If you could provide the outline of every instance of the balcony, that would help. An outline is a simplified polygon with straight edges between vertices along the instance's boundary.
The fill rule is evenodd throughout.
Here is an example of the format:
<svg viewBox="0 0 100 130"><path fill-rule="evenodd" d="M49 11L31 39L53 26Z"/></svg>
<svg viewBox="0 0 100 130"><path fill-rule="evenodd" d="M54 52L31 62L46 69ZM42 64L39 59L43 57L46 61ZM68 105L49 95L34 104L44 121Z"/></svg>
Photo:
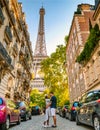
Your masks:
<svg viewBox="0 0 100 130"><path fill-rule="evenodd" d="M31 69L29 61L25 56L24 59L24 65L27 71L30 76L31 79Z"/></svg>
<svg viewBox="0 0 100 130"><path fill-rule="evenodd" d="M17 43L14 43L13 47L12 48L14 53L18 54L18 48Z"/></svg>
<svg viewBox="0 0 100 130"><path fill-rule="evenodd" d="M9 26L6 26L5 31L6 35L10 42L12 41L12 35L11 30Z"/></svg>
<svg viewBox="0 0 100 130"><path fill-rule="evenodd" d="M19 24L21 29L23 29L23 21L21 20L19 20Z"/></svg>
<svg viewBox="0 0 100 130"><path fill-rule="evenodd" d="M12 60L5 48L3 46L1 42L0 43L0 58L1 60L0 61L5 61L3 62L7 64L8 67L9 65L12 69L13 67L11 64Z"/></svg>
<svg viewBox="0 0 100 130"><path fill-rule="evenodd" d="M11 20L12 22L14 26L16 21L15 18L13 11L10 12L11 18Z"/></svg>
<svg viewBox="0 0 100 130"><path fill-rule="evenodd" d="M20 41L20 32L16 27L16 34L19 41Z"/></svg>
<svg viewBox="0 0 100 130"><path fill-rule="evenodd" d="M18 68L17 71L17 76L22 76L22 68Z"/></svg>
<svg viewBox="0 0 100 130"><path fill-rule="evenodd" d="M21 55L19 56L24 58L25 52L25 48L23 47L21 47L20 52L19 54Z"/></svg>
<svg viewBox="0 0 100 130"><path fill-rule="evenodd" d="M27 39L28 41L29 39L29 37L28 32L25 26L23 28L25 36Z"/></svg>
<svg viewBox="0 0 100 130"><path fill-rule="evenodd" d="M5 19L2 11L1 4L0 6L0 24L2 25L4 23L4 19Z"/></svg>
<svg viewBox="0 0 100 130"><path fill-rule="evenodd" d="M3 7L4 7L4 0L0 0L0 6Z"/></svg>

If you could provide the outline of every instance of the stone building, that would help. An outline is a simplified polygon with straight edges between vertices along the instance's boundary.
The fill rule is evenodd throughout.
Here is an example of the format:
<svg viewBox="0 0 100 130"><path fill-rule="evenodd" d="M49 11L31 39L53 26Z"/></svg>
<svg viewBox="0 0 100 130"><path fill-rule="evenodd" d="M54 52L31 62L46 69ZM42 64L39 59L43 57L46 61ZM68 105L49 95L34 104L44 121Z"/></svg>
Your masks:
<svg viewBox="0 0 100 130"><path fill-rule="evenodd" d="M77 100L86 92L86 88L84 76L83 69L81 65L76 62L77 57L82 51L84 47L86 41L88 37L90 32L89 29L89 20L93 25L94 23L92 19L94 12L94 7L92 5L86 4L80 4L79 6L78 4L77 10L74 14L70 30L69 35L68 44L67 42L66 48L66 52L67 66L68 82L69 87L70 99L71 102Z"/></svg>
<svg viewBox="0 0 100 130"><path fill-rule="evenodd" d="M85 65L83 68L85 79L86 87L86 91L97 89L100 89L100 39L99 42L96 47L95 46L93 53L92 51L92 55L90 59ZM100 28L100 0L96 0L95 9L96 9L93 15L93 19L95 22L96 23L99 25L99 30Z"/></svg>
<svg viewBox="0 0 100 130"><path fill-rule="evenodd" d="M32 68L32 62L33 60L31 43L27 25L25 19L25 14L22 10L22 5L20 2L19 4L17 0L0 0L0 96L4 97L8 97L12 99L21 100L29 100L29 94L31 89L30 85Z"/></svg>

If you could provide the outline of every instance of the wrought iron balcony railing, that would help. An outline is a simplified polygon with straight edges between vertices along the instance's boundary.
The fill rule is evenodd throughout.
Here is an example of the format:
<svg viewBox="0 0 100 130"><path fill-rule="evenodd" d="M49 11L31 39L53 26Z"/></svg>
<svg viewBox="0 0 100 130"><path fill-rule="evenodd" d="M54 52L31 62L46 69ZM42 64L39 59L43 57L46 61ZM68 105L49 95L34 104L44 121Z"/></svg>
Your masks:
<svg viewBox="0 0 100 130"><path fill-rule="evenodd" d="M16 27L16 34L20 42L20 32Z"/></svg>
<svg viewBox="0 0 100 130"><path fill-rule="evenodd" d="M4 2L3 1L5 0L0 0L0 6L3 7L4 7Z"/></svg>
<svg viewBox="0 0 100 130"><path fill-rule="evenodd" d="M0 58L1 56L0 60L1 59L5 60L8 65L11 65L12 60L5 48L3 46L1 42L0 43Z"/></svg>
<svg viewBox="0 0 100 130"><path fill-rule="evenodd" d="M12 41L12 34L11 30L9 26L6 26L5 31L6 34L10 42Z"/></svg>
<svg viewBox="0 0 100 130"><path fill-rule="evenodd" d="M25 26L23 26L24 33L28 41L29 37L28 32Z"/></svg>
<svg viewBox="0 0 100 130"><path fill-rule="evenodd" d="M4 19L5 19L2 11L1 4L0 6L0 24L3 24L4 23Z"/></svg>
<svg viewBox="0 0 100 130"><path fill-rule="evenodd" d="M20 52L22 55L25 55L25 48L23 47L21 47Z"/></svg>
<svg viewBox="0 0 100 130"><path fill-rule="evenodd" d="M22 30L23 28L23 21L21 20L19 20L20 26Z"/></svg>
<svg viewBox="0 0 100 130"><path fill-rule="evenodd" d="M17 43L14 43L13 48L14 51L18 53L18 48Z"/></svg>
<svg viewBox="0 0 100 130"><path fill-rule="evenodd" d="M13 11L11 11L10 13L11 15L11 19L14 26L16 21L15 18Z"/></svg>

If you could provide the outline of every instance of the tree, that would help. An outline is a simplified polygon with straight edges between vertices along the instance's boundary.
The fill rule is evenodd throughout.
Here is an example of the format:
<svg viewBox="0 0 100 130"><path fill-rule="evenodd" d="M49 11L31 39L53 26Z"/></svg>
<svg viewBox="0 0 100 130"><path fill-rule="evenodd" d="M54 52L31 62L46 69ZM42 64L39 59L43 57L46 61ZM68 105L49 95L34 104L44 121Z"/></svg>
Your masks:
<svg viewBox="0 0 100 130"><path fill-rule="evenodd" d="M48 95L50 91L48 90L50 89L45 89L45 91L43 92L39 92L39 90L38 89L34 89L31 91L30 98L30 102L31 100L30 106L34 106L37 105L41 107L42 108L46 107L45 106L45 96L47 93Z"/></svg>
<svg viewBox="0 0 100 130"><path fill-rule="evenodd" d="M67 34L65 37L65 42L67 45L69 37Z"/></svg>
<svg viewBox="0 0 100 130"><path fill-rule="evenodd" d="M44 93L40 93L38 89L33 89L30 95L31 104L29 105L33 106L37 105L41 107L42 109L45 105Z"/></svg>
<svg viewBox="0 0 100 130"><path fill-rule="evenodd" d="M69 100L68 86L67 77L65 64L66 60L66 47L63 45L58 45L56 49L56 52L52 53L51 56L46 59L42 61L41 65L42 65L41 69L44 74L44 79L45 85L51 90L49 91L53 91L57 97L58 103L58 105L63 106L61 105L65 104L66 101Z"/></svg>

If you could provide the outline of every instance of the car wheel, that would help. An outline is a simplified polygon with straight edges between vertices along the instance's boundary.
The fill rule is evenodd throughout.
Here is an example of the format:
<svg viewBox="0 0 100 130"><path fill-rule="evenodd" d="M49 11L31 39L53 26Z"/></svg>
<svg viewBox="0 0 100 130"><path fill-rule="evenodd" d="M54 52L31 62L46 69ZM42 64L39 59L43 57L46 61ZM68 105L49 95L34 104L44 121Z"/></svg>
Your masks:
<svg viewBox="0 0 100 130"><path fill-rule="evenodd" d="M59 115L60 115L61 118L61 111Z"/></svg>
<svg viewBox="0 0 100 130"><path fill-rule="evenodd" d="M66 119L68 119L68 113L66 113Z"/></svg>
<svg viewBox="0 0 100 130"><path fill-rule="evenodd" d="M72 121L73 120L72 117L71 113L69 113L69 120Z"/></svg>
<svg viewBox="0 0 100 130"><path fill-rule="evenodd" d="M93 119L94 129L95 130L100 130L100 121L98 116L96 114Z"/></svg>
<svg viewBox="0 0 100 130"><path fill-rule="evenodd" d="M19 116L17 124L18 126L21 122L21 117Z"/></svg>
<svg viewBox="0 0 100 130"><path fill-rule="evenodd" d="M76 115L76 125L80 125L79 118L78 120L78 115Z"/></svg>
<svg viewBox="0 0 100 130"><path fill-rule="evenodd" d="M62 116L64 119L64 113L62 111Z"/></svg>
<svg viewBox="0 0 100 130"><path fill-rule="evenodd" d="M30 121L32 118L31 114L29 117Z"/></svg>
<svg viewBox="0 0 100 130"><path fill-rule="evenodd" d="M10 121L9 117L7 117L6 122L4 125L6 126L4 126L6 130L8 130L10 126Z"/></svg>
<svg viewBox="0 0 100 130"><path fill-rule="evenodd" d="M65 117L67 120L67 113L65 113Z"/></svg>
<svg viewBox="0 0 100 130"><path fill-rule="evenodd" d="M68 117L70 116L68 115L70 114L66 113L66 119L70 119Z"/></svg>
<svg viewBox="0 0 100 130"><path fill-rule="evenodd" d="M27 121L27 114L25 114L24 122L25 121Z"/></svg>
<svg viewBox="0 0 100 130"><path fill-rule="evenodd" d="M3 130L7 130L6 127L6 123L5 123L1 125L0 129Z"/></svg>

